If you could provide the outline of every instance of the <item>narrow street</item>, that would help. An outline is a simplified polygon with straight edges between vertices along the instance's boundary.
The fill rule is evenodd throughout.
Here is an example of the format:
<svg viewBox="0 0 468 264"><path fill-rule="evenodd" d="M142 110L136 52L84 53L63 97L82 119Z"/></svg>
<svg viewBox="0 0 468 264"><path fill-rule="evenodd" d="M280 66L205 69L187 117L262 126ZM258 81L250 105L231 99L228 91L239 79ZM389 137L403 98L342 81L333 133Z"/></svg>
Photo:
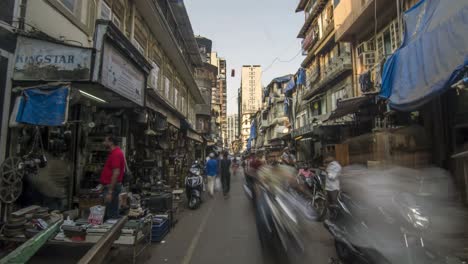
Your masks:
<svg viewBox="0 0 468 264"><path fill-rule="evenodd" d="M242 188L242 178L235 176L232 180L232 190L229 198L225 200L219 192L214 199L206 198L204 203L195 211L184 208L179 221L166 238L164 243L153 245L149 250L152 256L144 263L171 263L175 264L204 263L267 263L262 261L261 247L257 234L252 206Z"/></svg>

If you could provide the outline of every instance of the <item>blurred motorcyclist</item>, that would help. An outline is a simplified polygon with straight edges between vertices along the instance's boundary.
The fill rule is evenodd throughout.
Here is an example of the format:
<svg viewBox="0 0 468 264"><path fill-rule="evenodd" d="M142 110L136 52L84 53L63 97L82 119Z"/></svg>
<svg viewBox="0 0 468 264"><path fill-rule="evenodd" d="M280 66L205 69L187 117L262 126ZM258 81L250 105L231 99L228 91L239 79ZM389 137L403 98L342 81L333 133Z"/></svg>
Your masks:
<svg viewBox="0 0 468 264"><path fill-rule="evenodd" d="M342 171L342 167L339 163L334 157L329 155L324 160L324 165L327 167L325 168L326 174L326 183L325 187L329 201L330 206L331 205L335 205L337 204L337 200L338 194L340 190L340 183L339 178L340 176Z"/></svg>

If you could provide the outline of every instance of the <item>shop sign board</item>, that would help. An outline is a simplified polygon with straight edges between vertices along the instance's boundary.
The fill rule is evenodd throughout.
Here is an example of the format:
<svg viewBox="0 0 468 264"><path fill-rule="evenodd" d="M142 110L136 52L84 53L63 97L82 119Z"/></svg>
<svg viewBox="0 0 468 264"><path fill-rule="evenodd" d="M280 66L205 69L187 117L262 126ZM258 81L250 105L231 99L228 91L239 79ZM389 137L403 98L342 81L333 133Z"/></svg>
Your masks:
<svg viewBox="0 0 468 264"><path fill-rule="evenodd" d="M101 81L103 85L130 100L142 106L144 105L144 95L145 77L144 72L140 70L128 59L119 51L109 43L105 41L103 56Z"/></svg>
<svg viewBox="0 0 468 264"><path fill-rule="evenodd" d="M18 80L77 81L83 81L90 80L90 72L92 56L92 49L84 48L42 40L20 36L18 38L13 79Z"/></svg>

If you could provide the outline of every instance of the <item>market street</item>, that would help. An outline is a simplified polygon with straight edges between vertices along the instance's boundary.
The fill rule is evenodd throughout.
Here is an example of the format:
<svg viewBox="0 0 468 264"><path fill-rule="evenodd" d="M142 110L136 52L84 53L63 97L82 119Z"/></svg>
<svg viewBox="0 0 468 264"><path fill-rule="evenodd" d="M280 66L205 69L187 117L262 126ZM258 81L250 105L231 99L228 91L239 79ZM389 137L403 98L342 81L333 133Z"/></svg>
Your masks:
<svg viewBox="0 0 468 264"><path fill-rule="evenodd" d="M137 263L144 263L193 264L218 263L268 264L273 262L267 256L263 256L261 247L258 237L252 205L248 199L243 189L243 175L233 176L230 197L225 200L219 193L215 199L206 199L200 208L194 211L186 209L181 213L180 220L167 236L164 243L152 245ZM316 235L320 246L312 245L312 252L321 252L314 263L327 263L329 257L334 255L333 241L323 227L321 223L317 223L317 230L322 231ZM131 254L118 254L112 259L107 263L128 263Z"/></svg>

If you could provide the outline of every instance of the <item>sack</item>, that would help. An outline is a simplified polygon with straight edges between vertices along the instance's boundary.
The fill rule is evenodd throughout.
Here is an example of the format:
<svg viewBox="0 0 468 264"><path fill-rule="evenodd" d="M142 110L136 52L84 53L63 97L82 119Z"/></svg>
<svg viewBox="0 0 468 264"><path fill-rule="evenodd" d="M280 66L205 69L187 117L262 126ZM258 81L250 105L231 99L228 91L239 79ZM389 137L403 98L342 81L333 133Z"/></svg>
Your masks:
<svg viewBox="0 0 468 264"><path fill-rule="evenodd" d="M88 223L89 223L93 225L101 225L103 222L105 214L105 206L97 205L90 208L90 214L88 218Z"/></svg>
<svg viewBox="0 0 468 264"><path fill-rule="evenodd" d="M222 190L222 185L220 177L216 177L215 182L215 191L217 192L221 192Z"/></svg>

